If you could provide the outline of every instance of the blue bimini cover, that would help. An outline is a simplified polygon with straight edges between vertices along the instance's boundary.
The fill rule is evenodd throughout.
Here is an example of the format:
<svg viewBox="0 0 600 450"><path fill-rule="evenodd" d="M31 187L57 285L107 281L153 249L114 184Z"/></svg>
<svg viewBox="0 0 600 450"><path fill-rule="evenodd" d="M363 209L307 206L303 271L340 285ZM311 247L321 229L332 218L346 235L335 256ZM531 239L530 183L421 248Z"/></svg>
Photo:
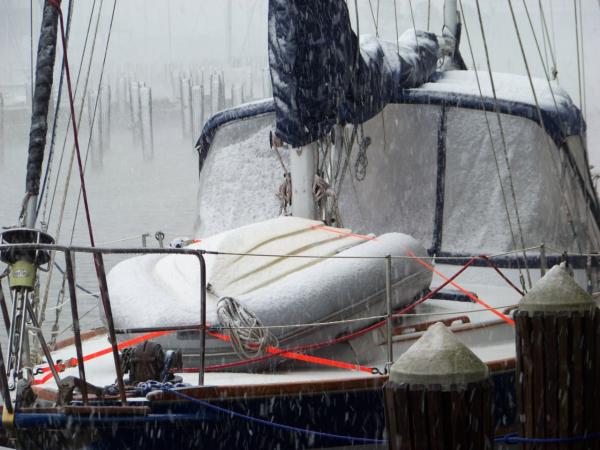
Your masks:
<svg viewBox="0 0 600 450"><path fill-rule="evenodd" d="M385 42L371 36L362 37L360 41L352 29L346 2L342 0L269 0L269 56L276 115L276 127L275 134L285 142L295 147L308 144L327 134L338 119L352 123L361 123L379 113L386 104L393 100L398 89L416 87L426 82L435 71L438 58L438 43L435 34L420 31L410 30L403 34L398 43Z"/></svg>

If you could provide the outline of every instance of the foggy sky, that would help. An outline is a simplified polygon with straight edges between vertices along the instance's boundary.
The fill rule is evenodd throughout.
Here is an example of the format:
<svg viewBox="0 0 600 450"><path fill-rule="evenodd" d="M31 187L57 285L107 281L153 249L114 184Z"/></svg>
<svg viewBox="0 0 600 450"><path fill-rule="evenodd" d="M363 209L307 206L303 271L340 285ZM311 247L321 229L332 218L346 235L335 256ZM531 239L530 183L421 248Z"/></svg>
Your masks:
<svg viewBox="0 0 600 450"><path fill-rule="evenodd" d="M116 12L110 44L106 72L109 80L121 74L134 73L136 78L152 82L165 77L169 67L191 68L225 64L231 47L231 58L267 66L267 0L117 0ZM0 67L0 84L27 83L29 79L30 56L29 3L23 0L2 0L0 7L0 49L3 63ZM600 8L597 1L582 0L582 8L584 44L582 64L585 69L587 107L584 112L588 126L588 146L591 163L600 167L600 108L597 101L600 97L600 87L594 81L600 78L600 66L595 55L600 29ZM577 56L575 42L575 22L572 0L543 0L543 4L556 52L558 78L561 86L567 90L576 104L580 105L577 77ZM506 1L502 0L482 1L484 23L494 71L525 74L525 69ZM360 33L379 34L382 38L394 40L397 33L393 0L358 0ZM93 0L76 1L69 52L72 65L78 65ZM411 0L417 28L427 29L429 1L431 5L429 21L431 31L441 34L443 0ZM522 0L513 0L529 63L535 77L544 77L542 67L523 8ZM95 0L96 9L102 8L93 67L97 73L100 67L114 0ZM481 36L473 0L464 0L466 23L474 42L477 69L486 69ZM400 34L413 24L409 0L396 0L398 29ZM33 41L36 48L42 4L42 0L33 0ZM537 1L528 1L536 33L541 40L541 24ZM464 32L461 49L468 66L472 65ZM355 28L354 1L349 1L353 24ZM231 22L228 21L227 4L231 3ZM69 2L62 0L65 8Z"/></svg>

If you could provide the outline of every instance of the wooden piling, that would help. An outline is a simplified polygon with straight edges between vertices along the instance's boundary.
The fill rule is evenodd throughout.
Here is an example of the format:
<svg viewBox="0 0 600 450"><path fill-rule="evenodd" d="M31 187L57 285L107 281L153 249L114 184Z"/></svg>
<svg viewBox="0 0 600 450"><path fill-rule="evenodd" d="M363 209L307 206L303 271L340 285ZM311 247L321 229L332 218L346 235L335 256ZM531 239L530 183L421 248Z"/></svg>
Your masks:
<svg viewBox="0 0 600 450"><path fill-rule="evenodd" d="M174 102L180 101L180 75L178 69L172 69L170 72L170 79L171 101Z"/></svg>
<svg viewBox="0 0 600 450"><path fill-rule="evenodd" d="M116 94L117 98L117 105L118 113L121 115L125 113L126 109L127 100L127 96L126 81L124 77L119 77L117 84L117 90Z"/></svg>
<svg viewBox="0 0 600 450"><path fill-rule="evenodd" d="M204 124L204 89L202 85L197 85L192 87L192 125L193 131L192 136L192 140L194 144L198 138Z"/></svg>
<svg viewBox="0 0 600 450"><path fill-rule="evenodd" d="M134 145L140 145L141 141L140 130L140 106L139 83L135 81L129 84L130 110L130 124L132 132L132 136Z"/></svg>
<svg viewBox="0 0 600 450"><path fill-rule="evenodd" d="M93 166L101 166L103 162L103 153L104 151L102 129L103 129L102 110L102 97L100 92L89 92L87 104L89 131L91 136L91 158Z"/></svg>
<svg viewBox="0 0 600 450"><path fill-rule="evenodd" d="M141 136L143 157L148 160L153 157L154 149L153 117L152 114L152 97L151 88L144 85L139 88L140 104L140 119Z"/></svg>
<svg viewBox="0 0 600 450"><path fill-rule="evenodd" d="M192 130L191 128L192 118L191 95L191 81L189 77L184 77L180 79L181 112L182 128L182 136L188 138L191 134Z"/></svg>
<svg viewBox="0 0 600 450"><path fill-rule="evenodd" d="M112 95L111 88L109 84L108 84L102 88L100 92L101 96L101 100L99 106L100 107L101 121L102 126L101 131L103 146L103 151L105 152L110 150L111 136L111 109Z"/></svg>
<svg viewBox="0 0 600 450"><path fill-rule="evenodd" d="M250 101L254 100L254 75L252 67L249 72L249 81L248 98Z"/></svg>
<svg viewBox="0 0 600 450"><path fill-rule="evenodd" d="M210 89L211 115L214 115L219 109L219 97L220 85L218 76L216 73L212 73L210 79Z"/></svg>
<svg viewBox="0 0 600 450"><path fill-rule="evenodd" d="M424 335L392 365L389 380L384 387L386 425L390 450L491 450L493 443L493 387L488 375L488 368L476 355L463 344L440 322L430 327Z"/></svg>
<svg viewBox="0 0 600 450"><path fill-rule="evenodd" d="M600 374L600 315L591 296L577 284L563 265L553 267L522 299L515 317L517 357L516 374L520 433L522 437L547 439L580 437L600 432L600 390L597 385ZM522 449L600 449L600 439L571 443L564 442L534 443L525 443Z"/></svg>
<svg viewBox="0 0 600 450"><path fill-rule="evenodd" d="M222 72L218 77L218 110L220 111L224 109L225 109L226 105L225 92L225 82L224 75Z"/></svg>

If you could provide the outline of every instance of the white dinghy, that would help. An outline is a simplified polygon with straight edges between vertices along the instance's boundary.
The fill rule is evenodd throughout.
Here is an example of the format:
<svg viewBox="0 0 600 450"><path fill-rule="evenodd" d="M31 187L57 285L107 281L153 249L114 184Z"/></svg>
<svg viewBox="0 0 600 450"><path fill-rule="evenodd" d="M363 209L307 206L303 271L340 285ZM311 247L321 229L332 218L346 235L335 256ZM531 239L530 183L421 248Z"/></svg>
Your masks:
<svg viewBox="0 0 600 450"><path fill-rule="evenodd" d="M396 309L408 305L428 289L433 274L415 259L397 256L426 256L426 250L412 237L399 233L387 233L376 237L354 234L350 230L324 226L322 222L294 217L281 217L240 227L200 241L189 247L212 252L206 255L206 282L208 287L206 318L211 327L219 328L226 324L222 323L226 308L218 309L221 301L232 302L264 326L273 327L263 336L291 346L316 340L326 340L369 324L363 321L341 323L336 326L311 327L320 323L384 314L386 310L386 266L381 259L392 254L391 281L393 288L392 307ZM112 306L116 328L125 329L194 325L200 323L199 296L200 274L196 258L183 255L147 255L126 260L117 265L108 276ZM209 355L216 347L222 355L224 343L211 339L207 348ZM163 344L169 348L181 348L170 336L163 338ZM226 318L238 324L241 318L234 315Z"/></svg>

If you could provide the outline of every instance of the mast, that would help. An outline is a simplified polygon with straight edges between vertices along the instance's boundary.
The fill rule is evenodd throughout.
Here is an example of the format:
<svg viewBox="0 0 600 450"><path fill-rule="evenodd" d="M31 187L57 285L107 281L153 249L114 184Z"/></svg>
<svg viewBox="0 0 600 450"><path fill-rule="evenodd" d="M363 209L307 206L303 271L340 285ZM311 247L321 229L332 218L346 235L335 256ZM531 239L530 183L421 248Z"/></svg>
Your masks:
<svg viewBox="0 0 600 450"><path fill-rule="evenodd" d="M401 88L415 87L427 82L436 69L438 60L439 44L434 34L411 29L403 38L403 46L412 47L409 51L400 51L400 42L387 42L374 38L367 38L362 48L360 39L352 29L347 3L343 0L269 0L268 51L276 121L272 142L285 143L289 147L293 215L313 219L318 215L313 186L318 179L316 160L320 142L336 126L346 124L360 125L379 113ZM455 5L452 15L455 33L457 20L456 1L447 1L447 6ZM333 189L327 189L325 195L334 198L336 194ZM341 152L342 140L338 139L336 151Z"/></svg>
<svg viewBox="0 0 600 450"><path fill-rule="evenodd" d="M311 219L316 219L316 203L313 194L313 184L316 171L315 157L316 149L315 142L307 145L289 150L290 160L290 171L292 183L292 203L291 207L293 216Z"/></svg>
<svg viewBox="0 0 600 450"><path fill-rule="evenodd" d="M448 29L448 30L456 39L457 35L458 19L457 0L444 0L444 24Z"/></svg>
<svg viewBox="0 0 600 450"><path fill-rule="evenodd" d="M35 85L32 104L32 111L28 153L26 184L26 203L24 209L23 225L29 228L34 228L37 217L36 213L37 197L39 193L40 183L48 126L48 112L51 95L56 51L58 16L58 11L49 0L45 0L38 46L35 79Z"/></svg>
<svg viewBox="0 0 600 450"><path fill-rule="evenodd" d="M48 127L48 112L52 90L59 12L53 1L45 0L38 47L29 144L26 181L26 193L20 219L20 228L8 229L1 234L1 244L24 244L28 243L53 244L54 240L45 232L35 229L37 198L39 193L43 159ZM45 264L50 264L51 259L50 252L45 250L23 249L0 252L0 260L9 266L9 284L13 301L12 310L12 318L8 335L8 357L6 367L9 373L9 389L14 389L19 381L28 383L33 379L32 362L30 357L29 326L39 328L32 301L32 294L35 290L38 268ZM56 382L60 381L42 334L38 331L38 340L44 352Z"/></svg>

